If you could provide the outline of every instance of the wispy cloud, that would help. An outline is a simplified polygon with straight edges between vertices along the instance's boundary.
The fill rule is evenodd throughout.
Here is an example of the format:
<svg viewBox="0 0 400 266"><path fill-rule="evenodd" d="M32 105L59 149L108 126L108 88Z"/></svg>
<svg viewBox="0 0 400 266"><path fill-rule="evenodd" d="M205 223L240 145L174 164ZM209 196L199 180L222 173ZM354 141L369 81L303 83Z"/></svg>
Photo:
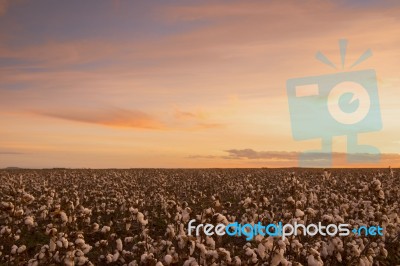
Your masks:
<svg viewBox="0 0 400 266"><path fill-rule="evenodd" d="M231 149L223 151L228 155L192 155L185 157L189 159L214 159L237 160L260 161L267 163L272 163L275 165L280 162L281 165L292 166L297 164L300 154L299 152L291 151L258 151L251 149ZM306 158L302 158L311 163L315 162L317 165L322 159L322 161L331 157L329 153L316 152L314 153L308 153ZM387 165L394 163L398 163L400 160L400 154L394 153L384 153L380 155L381 163ZM373 155L362 153L351 154L353 160L367 163ZM340 163L345 162L349 154L342 152L333 152L332 156L334 160Z"/></svg>
<svg viewBox="0 0 400 266"><path fill-rule="evenodd" d="M235 159L245 159L254 160L258 159L269 160L296 161L299 159L300 152L275 151L256 151L252 149L232 149L224 151L228 153L228 158ZM307 153L307 160L316 161L330 157L330 154L321 152L314 152L312 153ZM381 156L381 160L386 161L396 161L400 160L400 154L394 153L382 153ZM354 158L352 159L363 160L369 161L367 160L374 155L363 153L350 154ZM349 154L342 152L333 152L332 156L338 159L345 159Z"/></svg>
<svg viewBox="0 0 400 266"><path fill-rule="evenodd" d="M20 155L24 154L24 153L12 151L1 151L0 149L0 155Z"/></svg>
<svg viewBox="0 0 400 266"><path fill-rule="evenodd" d="M231 150L226 150L224 151L228 153L228 157L232 159L263 159L270 160L274 159L285 160L295 160L299 157L297 152L275 151L256 151L252 149L229 149Z"/></svg>
<svg viewBox="0 0 400 266"><path fill-rule="evenodd" d="M153 116L144 112L137 110L129 110L118 108L112 107L114 108L105 108L94 110L80 109L64 109L48 111L34 111L35 115L36 114L62 119L74 121L83 122L115 127L124 127L148 129L161 129L165 128L163 123Z"/></svg>
<svg viewBox="0 0 400 266"><path fill-rule="evenodd" d="M206 115L201 111L194 111L196 112L188 111L184 111L177 108L175 108L174 111L174 117L179 120L183 120L198 119L204 119Z"/></svg>
<svg viewBox="0 0 400 266"><path fill-rule="evenodd" d="M171 117L166 114L164 115L153 115L143 111L113 107L71 108L56 108L52 108L47 110L35 110L29 112L35 115L44 116L76 122L81 122L113 127L120 127L141 129L162 130L190 131L221 128L225 126L225 124L210 121L206 119L201 119L196 115L194 115L190 112L183 112L183 116L187 117L187 119L180 119L175 116Z"/></svg>

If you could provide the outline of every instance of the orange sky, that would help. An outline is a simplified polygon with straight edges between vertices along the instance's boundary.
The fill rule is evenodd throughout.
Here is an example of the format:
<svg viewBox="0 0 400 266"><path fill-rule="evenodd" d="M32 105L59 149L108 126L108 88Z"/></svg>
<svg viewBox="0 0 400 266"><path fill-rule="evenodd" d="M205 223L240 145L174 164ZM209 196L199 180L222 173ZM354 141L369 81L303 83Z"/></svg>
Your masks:
<svg viewBox="0 0 400 266"><path fill-rule="evenodd" d="M352 70L376 69L383 125L382 131L359 135L360 142L376 146L383 152L381 163L373 166L400 166L399 84L400 38L400 4L395 1L305 1L301 4L297 1L168 1L113 1L57 2L48 0L30 1L0 0L0 167L14 166L25 167L89 167L93 168L124 167L263 167L297 166L297 155L300 151L318 148L320 140L295 141L292 136L285 82L288 78L329 74L337 72L315 59L315 53L320 50L336 64L340 65L338 40L345 37L349 41L346 62L353 62L369 47L374 55ZM346 137L338 137L333 140L335 155L335 166L349 166L344 161Z"/></svg>

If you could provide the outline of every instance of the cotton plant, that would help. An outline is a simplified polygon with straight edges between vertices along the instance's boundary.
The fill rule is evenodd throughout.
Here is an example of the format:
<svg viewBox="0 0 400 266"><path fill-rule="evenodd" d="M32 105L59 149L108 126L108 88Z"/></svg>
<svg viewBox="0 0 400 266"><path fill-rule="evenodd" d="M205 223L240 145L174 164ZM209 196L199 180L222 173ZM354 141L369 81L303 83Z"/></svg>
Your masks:
<svg viewBox="0 0 400 266"><path fill-rule="evenodd" d="M0 264L19 265L125 265L129 266L150 265L194 265L321 265L344 264L375 265L383 263L394 266L400 228L399 207L398 200L400 193L397 171L385 173L379 170L300 170L293 172L286 170L251 170L247 169L223 170L168 170L164 169L110 170L41 170L14 172L0 171ZM289 237L282 241L279 237L255 236L251 241L242 236L207 236L202 233L198 236L188 235L187 226L190 219L195 219L196 223L227 224L234 222L255 224L259 222L266 223L322 223L348 223L355 227L377 225L384 227L384 235L375 237L357 236L340 237L322 236L308 237L300 235ZM34 245L30 239L31 235L37 239Z"/></svg>

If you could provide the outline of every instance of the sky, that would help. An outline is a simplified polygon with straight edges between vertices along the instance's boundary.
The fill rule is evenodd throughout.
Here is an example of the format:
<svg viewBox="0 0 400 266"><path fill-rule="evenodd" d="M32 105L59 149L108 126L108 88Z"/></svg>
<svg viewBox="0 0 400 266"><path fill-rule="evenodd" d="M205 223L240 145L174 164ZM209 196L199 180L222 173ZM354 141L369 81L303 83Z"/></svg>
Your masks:
<svg viewBox="0 0 400 266"><path fill-rule="evenodd" d="M326 75L349 70L349 66L367 49L372 50L372 56L351 70L356 71L370 69L376 70L382 125L381 131L358 134L359 142L378 147L382 154L380 164L350 164L345 163L346 136L333 137L334 167L375 167L400 166L400 126L398 122L400 93L400 1L243 1L129 1L125 0L103 1L0 0L0 167L11 166L37 168L59 167L120 168L143 167L286 167L297 166L299 152L321 147L321 139L299 141L293 139L286 83L291 78ZM315 53L321 51L334 65L342 64L338 42L341 38L348 40L347 53L344 69L334 69L315 59Z"/></svg>

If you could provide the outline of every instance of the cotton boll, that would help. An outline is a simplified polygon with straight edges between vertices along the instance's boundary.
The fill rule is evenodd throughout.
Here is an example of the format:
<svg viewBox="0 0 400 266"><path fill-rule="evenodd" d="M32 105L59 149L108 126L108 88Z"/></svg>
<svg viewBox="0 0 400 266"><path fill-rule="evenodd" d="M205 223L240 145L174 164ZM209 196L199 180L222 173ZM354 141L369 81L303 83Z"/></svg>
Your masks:
<svg viewBox="0 0 400 266"><path fill-rule="evenodd" d="M271 262L271 266L279 266L277 265L281 264L282 261L284 257L283 256L282 252L275 252L273 255Z"/></svg>
<svg viewBox="0 0 400 266"><path fill-rule="evenodd" d="M106 233L110 232L111 228L108 226L103 226L103 228L101 230L102 233Z"/></svg>
<svg viewBox="0 0 400 266"><path fill-rule="evenodd" d="M33 217L29 216L27 216L24 221L25 225L33 227L31 226L34 226L34 221Z"/></svg>
<svg viewBox="0 0 400 266"><path fill-rule="evenodd" d="M56 243L56 237L52 237L50 240L49 245L49 251L51 252L55 251L57 246Z"/></svg>
<svg viewBox="0 0 400 266"><path fill-rule="evenodd" d="M171 255L168 254L164 256L164 260L166 265L170 265L171 264L173 259Z"/></svg>
<svg viewBox="0 0 400 266"><path fill-rule="evenodd" d="M119 237L116 241L116 247L118 251L122 251L123 250L123 246L122 241Z"/></svg>
<svg viewBox="0 0 400 266"><path fill-rule="evenodd" d="M75 240L75 244L79 246L80 245L86 244L85 243L84 239L79 238Z"/></svg>
<svg viewBox="0 0 400 266"><path fill-rule="evenodd" d="M18 255L19 254L25 251L26 250L26 246L25 245L21 245L17 250Z"/></svg>
<svg viewBox="0 0 400 266"><path fill-rule="evenodd" d="M113 257L115 257L111 254L107 254L107 256L105 258L107 263L109 263L113 262Z"/></svg>
<svg viewBox="0 0 400 266"><path fill-rule="evenodd" d="M39 263L36 259L32 259L28 261L28 266L38 266L39 264Z"/></svg>
<svg viewBox="0 0 400 266"><path fill-rule="evenodd" d="M307 259L307 262L309 266L323 266L323 263L321 259L317 256L317 259L315 256L317 255L310 254Z"/></svg>
<svg viewBox="0 0 400 266"><path fill-rule="evenodd" d="M338 262L342 262L342 257L341 253L336 253L336 258Z"/></svg>
<svg viewBox="0 0 400 266"><path fill-rule="evenodd" d="M236 256L235 256L233 260L233 265L238 266L240 266L242 263L240 257Z"/></svg>
<svg viewBox="0 0 400 266"><path fill-rule="evenodd" d="M93 247L87 244L83 244L85 245L81 246L81 249L84 254L88 254L89 252L92 248Z"/></svg>
<svg viewBox="0 0 400 266"><path fill-rule="evenodd" d="M113 256L112 259L113 262L115 262L119 259L120 255L121 254L117 251L116 251Z"/></svg>
<svg viewBox="0 0 400 266"><path fill-rule="evenodd" d="M76 264L80 266L86 264L88 262L88 258L84 257L85 256L81 256L77 258L76 259Z"/></svg>
<svg viewBox="0 0 400 266"><path fill-rule="evenodd" d="M298 209L296 209L295 214L296 217L303 217L304 216L304 212L302 210Z"/></svg>
<svg viewBox="0 0 400 266"><path fill-rule="evenodd" d="M23 201L27 203L28 204L32 203L35 199L33 196L27 193L24 193L22 197Z"/></svg>
<svg viewBox="0 0 400 266"><path fill-rule="evenodd" d="M144 217L143 213L139 212L137 214L137 219L142 226L144 226L148 224L148 220L145 220Z"/></svg>
<svg viewBox="0 0 400 266"><path fill-rule="evenodd" d="M60 217L60 218L63 223L67 223L68 221L68 217L65 212L62 211L59 213Z"/></svg>

